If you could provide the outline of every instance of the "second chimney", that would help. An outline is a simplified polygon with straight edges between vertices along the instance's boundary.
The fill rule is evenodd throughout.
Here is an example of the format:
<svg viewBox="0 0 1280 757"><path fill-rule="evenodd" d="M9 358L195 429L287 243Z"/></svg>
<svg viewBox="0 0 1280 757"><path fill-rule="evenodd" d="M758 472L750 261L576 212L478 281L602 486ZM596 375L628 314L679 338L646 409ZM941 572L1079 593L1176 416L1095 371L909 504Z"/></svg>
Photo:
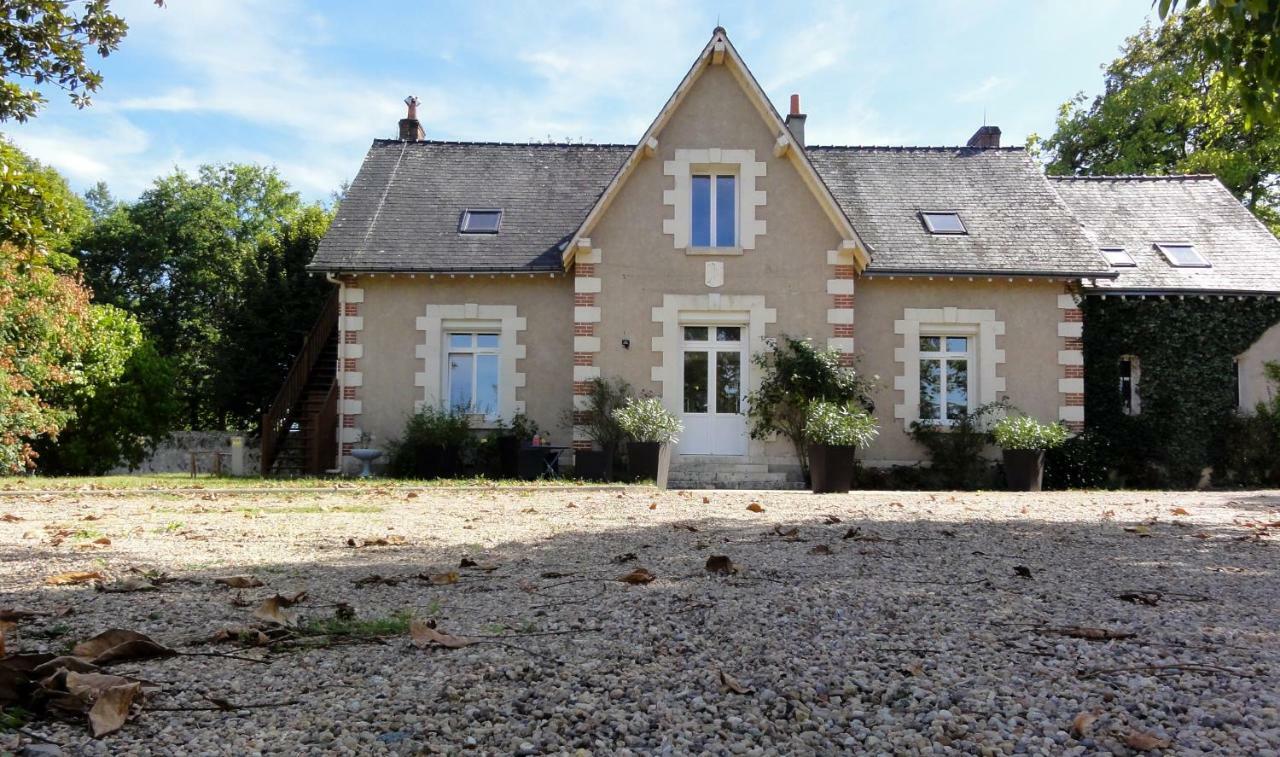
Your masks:
<svg viewBox="0 0 1280 757"><path fill-rule="evenodd" d="M990 126L984 125L978 129L968 141L967 146L971 148L981 149L996 148L1000 148L1001 129L996 126Z"/></svg>
<svg viewBox="0 0 1280 757"><path fill-rule="evenodd" d="M798 94L792 94L790 98L790 110L784 122L790 131L794 140L801 148L805 147L805 124L807 116L800 111L800 98Z"/></svg>
<svg viewBox="0 0 1280 757"><path fill-rule="evenodd" d="M420 102L416 96L407 96L404 101L408 108L407 117L399 121L399 139L403 141L419 141L425 139L425 132L417 117L416 109Z"/></svg>

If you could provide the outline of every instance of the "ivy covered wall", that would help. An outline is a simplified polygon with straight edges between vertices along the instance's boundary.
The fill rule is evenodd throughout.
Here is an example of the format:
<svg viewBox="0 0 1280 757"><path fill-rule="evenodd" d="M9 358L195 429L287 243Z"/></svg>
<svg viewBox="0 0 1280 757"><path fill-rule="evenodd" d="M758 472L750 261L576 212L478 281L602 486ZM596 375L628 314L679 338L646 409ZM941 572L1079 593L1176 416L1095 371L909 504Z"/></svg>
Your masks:
<svg viewBox="0 0 1280 757"><path fill-rule="evenodd" d="M1083 301L1086 429L1108 440L1108 458L1122 485L1183 488L1195 485L1214 455L1214 445L1221 443L1237 403L1233 359L1257 340L1267 328L1280 321L1280 298L1131 298L1091 296ZM1124 415L1119 387L1119 360L1122 355L1137 355L1140 365L1140 414L1133 416Z"/></svg>

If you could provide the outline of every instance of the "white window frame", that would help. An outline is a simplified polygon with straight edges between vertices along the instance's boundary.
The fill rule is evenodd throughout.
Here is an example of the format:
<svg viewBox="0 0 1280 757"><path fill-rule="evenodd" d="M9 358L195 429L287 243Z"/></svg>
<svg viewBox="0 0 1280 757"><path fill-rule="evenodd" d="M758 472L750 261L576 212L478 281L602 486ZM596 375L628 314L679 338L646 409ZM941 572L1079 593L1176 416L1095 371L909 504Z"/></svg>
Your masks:
<svg viewBox="0 0 1280 757"><path fill-rule="evenodd" d="M1121 375L1117 389L1121 392L1122 412L1128 416L1136 416L1141 414L1141 403L1139 390L1141 374L1141 362L1138 355L1126 354L1119 357L1120 363L1128 362L1130 367L1130 374L1128 378L1130 399L1127 407L1123 405L1124 399L1125 378Z"/></svg>
<svg viewBox="0 0 1280 757"><path fill-rule="evenodd" d="M967 226L964 222L959 212L952 210L920 210L920 217L927 231L931 234L945 236L949 235L953 236L964 235L968 234ZM941 230L934 227L931 216L954 216L956 222L961 226L960 230Z"/></svg>
<svg viewBox="0 0 1280 757"><path fill-rule="evenodd" d="M518 370L519 361L526 359L526 346L521 342L528 323L514 305L488 305L474 303L428 304L423 314L415 319L416 330L420 332L421 340L414 349L419 369L414 375L414 384L422 392L413 404L413 411L418 412L424 407L447 408L448 397L446 376L448 347L447 334L468 332L499 333L499 394L497 411L481 427L498 418L509 420L517 413L525 412L525 401L517 398L517 391L523 391L526 384L526 374Z"/></svg>
<svg viewBox="0 0 1280 757"><path fill-rule="evenodd" d="M1101 253L1111 267L1115 268L1124 267L1138 267L1135 259L1122 247L1115 246L1113 247L1103 247L1099 249Z"/></svg>
<svg viewBox="0 0 1280 757"><path fill-rule="evenodd" d="M1164 242L1155 242L1154 246L1165 258L1171 266L1182 268L1212 268L1211 264L1195 247L1193 243L1185 241L1166 241ZM1197 262L1187 263L1178 261L1167 251L1171 247L1185 247L1195 257Z"/></svg>
<svg viewBox="0 0 1280 757"><path fill-rule="evenodd" d="M970 328L922 328L917 341L932 337L940 338L940 349L936 351L918 350L917 367L926 361L940 363L939 408L941 417L933 418L925 418L920 413L922 398L917 380L917 393L916 397L917 417L921 422L948 426L955 425L959 419L947 418L947 381L946 362L964 360L966 364L967 383L966 412L971 414L975 408L977 365L976 355L977 331ZM948 337L966 339L966 350L962 352L952 352L946 349L946 341Z"/></svg>
<svg viewBox="0 0 1280 757"><path fill-rule="evenodd" d="M501 323L496 322L486 329L485 324L477 323L461 328L455 327L445 330L443 342L444 346L442 372L442 401L445 405L442 409L449 411L455 409L448 405L453 395L453 385L452 360L454 355L472 355L470 386L470 394L473 407L462 409L469 414L481 414L488 420L496 419L500 413L503 380L501 361L501 346L502 342ZM497 364L497 374L498 384L495 395L495 406L487 412L481 413L474 408L477 392L478 371L479 359L482 355L494 357ZM458 348L452 346L452 336L470 335L472 344L468 347ZM479 347L479 335L491 335L497 337L498 343L495 347Z"/></svg>
<svg viewBox="0 0 1280 757"><path fill-rule="evenodd" d="M758 188L761 178L767 174L767 163L756 160L756 150L720 148L689 149L676 147L673 160L663 162L663 174L672 178L670 188L663 189L663 204L669 208L670 216L663 218L663 233L671 236L673 247L689 255L740 255L755 249L757 239L765 235L767 224L761 212L766 203L766 191ZM695 174L732 173L736 175L737 201L735 247L692 247L691 176Z"/></svg>
<svg viewBox="0 0 1280 757"><path fill-rule="evenodd" d="M705 168L693 167L690 179L690 196L689 200L690 216L690 245L696 249L734 249L739 247L739 215L740 181L737 172L720 168ZM709 177L709 245L698 245L693 242L693 237L696 220L693 216L694 208L693 196L695 180L700 177ZM718 244L718 200L719 182L721 178L733 178L734 194L732 206L733 212L733 244L725 245Z"/></svg>
<svg viewBox="0 0 1280 757"><path fill-rule="evenodd" d="M894 332L902 340L893 352L898 374L894 377L893 388L901 393L901 402L895 402L893 409L894 418L902 423L904 430L910 431L913 423L919 420L919 336L924 335L945 334L971 337L974 356L969 366L970 378L969 398L973 408L993 402L1006 390L1006 378L999 373L1007 357L997 340L1005 335L1005 321L997 320L995 309L939 308L904 308L902 318L894 321Z"/></svg>
<svg viewBox="0 0 1280 757"><path fill-rule="evenodd" d="M459 233L466 234L498 234L502 226L504 213L502 209L498 208L475 208L464 210L459 221ZM469 226L473 215L480 215L483 214L497 214L497 225L493 230L483 229L470 229Z"/></svg>

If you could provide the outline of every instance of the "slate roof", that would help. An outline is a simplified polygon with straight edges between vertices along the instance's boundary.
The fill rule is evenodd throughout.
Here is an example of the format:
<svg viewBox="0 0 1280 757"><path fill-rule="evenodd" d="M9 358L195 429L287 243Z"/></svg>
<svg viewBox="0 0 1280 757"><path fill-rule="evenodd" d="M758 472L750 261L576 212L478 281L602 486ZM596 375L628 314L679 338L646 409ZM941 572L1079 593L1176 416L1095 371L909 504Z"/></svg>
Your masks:
<svg viewBox="0 0 1280 757"><path fill-rule="evenodd" d="M369 272L376 271L521 271L562 270L560 246L571 236L634 146L620 145L467 143L460 142L376 140L346 195L310 266L314 270ZM458 230L461 213L467 209L503 209L502 228L498 234L461 234Z"/></svg>
<svg viewBox="0 0 1280 757"><path fill-rule="evenodd" d="M805 150L864 241L872 247L868 273L923 272L960 273L1025 273L1076 276L1113 275L1088 238L1078 222L1022 148L809 147ZM957 211L969 233L961 235L938 235L927 232L919 216L921 210Z"/></svg>
<svg viewBox="0 0 1280 757"><path fill-rule="evenodd" d="M1280 293L1280 242L1212 175L1152 177L1086 177L1050 179L1060 195L1085 225L1097 247L1122 246L1137 263L1136 268L1117 268L1118 278L1095 283L1097 291L1136 292ZM1173 267L1155 247L1154 242L1191 242L1212 268Z"/></svg>

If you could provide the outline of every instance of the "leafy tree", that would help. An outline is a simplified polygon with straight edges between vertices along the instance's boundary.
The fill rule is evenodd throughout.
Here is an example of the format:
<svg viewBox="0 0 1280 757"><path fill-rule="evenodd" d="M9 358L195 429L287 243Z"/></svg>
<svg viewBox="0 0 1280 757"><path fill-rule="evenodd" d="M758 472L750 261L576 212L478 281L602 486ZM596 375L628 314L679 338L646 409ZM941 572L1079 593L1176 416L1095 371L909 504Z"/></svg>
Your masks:
<svg viewBox="0 0 1280 757"><path fill-rule="evenodd" d="M1202 51L1219 64L1225 75L1239 87L1244 110L1248 119L1273 124L1280 118L1280 3L1272 0L1184 0L1181 4L1185 13L1190 14L1201 10L1215 22L1211 32L1201 40ZM1167 19L1177 12L1180 0L1157 0L1161 19Z"/></svg>
<svg viewBox="0 0 1280 757"><path fill-rule="evenodd" d="M24 122L35 115L46 101L36 88L26 88L14 79L26 79L37 87L51 84L67 92L73 105L82 108L90 104L90 94L97 91L102 83L102 75L91 67L85 57L88 50L104 58L117 48L127 31L127 25L122 18L111 11L110 0L87 0L73 5L65 0L6 0L0 10L0 73L5 78L0 84L0 121L14 120Z"/></svg>
<svg viewBox="0 0 1280 757"><path fill-rule="evenodd" d="M839 351L817 348L808 340L783 335L773 348L753 355L752 361L760 369L761 380L758 388L747 396L752 438L761 439L778 432L791 441L803 468L807 473L808 463L805 431L810 403L823 400L844 406L855 402L870 411L875 410L870 395L873 383L849 367L841 365Z"/></svg>
<svg viewBox="0 0 1280 757"><path fill-rule="evenodd" d="M1122 174L1213 173L1263 221L1280 230L1280 199L1277 195L1277 181L1280 174L1280 130L1248 127L1247 85L1227 74L1220 59L1206 52L1207 44L1221 32L1221 22L1202 8L1178 14L1159 27L1148 25L1125 43L1121 56L1106 67L1104 92L1089 102L1081 93L1061 107L1054 134L1041 142L1033 134L1031 147L1043 149L1048 174Z"/></svg>
<svg viewBox="0 0 1280 757"><path fill-rule="evenodd" d="M61 269L69 269L74 261L60 257L70 249L72 240L85 231L90 221L90 214L85 204L71 189L57 171L40 163L0 136L0 243L7 243L19 248L36 250L52 256L46 261Z"/></svg>
<svg viewBox="0 0 1280 757"><path fill-rule="evenodd" d="M195 177L179 171L157 180L134 204L107 204L101 217L76 250L84 275L100 299L135 313L160 352L176 362L178 394L183 405L182 422L196 429L255 423L257 418L240 405L228 406L219 385L227 368L224 353L246 337L237 330L244 325L242 311L247 305L247 282L258 277L271 253L262 252L265 244L287 263L280 268L296 275L306 263L299 251L309 244L297 241L313 231L318 221L305 222L275 249L268 242L301 215L300 200L273 168L249 165L203 166ZM286 301L276 298L276 310L263 314L260 304L256 311L276 328ZM264 344L249 353L251 363L261 359ZM100 192L94 208L104 208ZM248 401L257 404L256 393Z"/></svg>

